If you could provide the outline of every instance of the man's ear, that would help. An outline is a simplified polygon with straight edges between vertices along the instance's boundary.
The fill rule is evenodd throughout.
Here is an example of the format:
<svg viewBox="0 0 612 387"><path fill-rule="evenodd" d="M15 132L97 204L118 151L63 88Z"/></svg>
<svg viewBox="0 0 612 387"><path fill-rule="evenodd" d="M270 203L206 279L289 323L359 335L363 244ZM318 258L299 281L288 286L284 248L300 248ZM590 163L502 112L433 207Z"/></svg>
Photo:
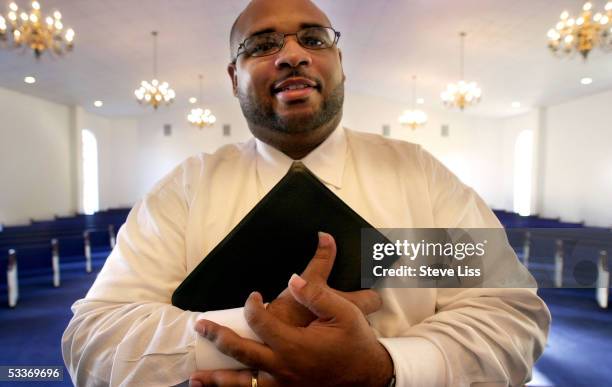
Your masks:
<svg viewBox="0 0 612 387"><path fill-rule="evenodd" d="M230 63L227 68L228 73L232 82L232 86L233 94L236 98L237 94L237 75L236 66L234 63Z"/></svg>
<svg viewBox="0 0 612 387"><path fill-rule="evenodd" d="M338 47L338 51L340 63L342 71L343 79L344 80L346 80L346 77L344 73L342 62L342 52Z"/></svg>

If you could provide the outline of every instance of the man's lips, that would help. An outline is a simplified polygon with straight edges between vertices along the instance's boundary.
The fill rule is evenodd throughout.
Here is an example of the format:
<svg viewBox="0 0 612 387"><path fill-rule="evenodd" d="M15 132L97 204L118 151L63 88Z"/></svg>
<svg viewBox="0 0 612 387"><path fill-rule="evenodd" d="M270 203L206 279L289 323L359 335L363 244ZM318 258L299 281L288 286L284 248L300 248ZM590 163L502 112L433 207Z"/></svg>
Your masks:
<svg viewBox="0 0 612 387"><path fill-rule="evenodd" d="M319 88L316 82L307 78L301 77L291 77L275 84L272 89L272 93L280 100L285 103L308 98L314 91L319 89Z"/></svg>

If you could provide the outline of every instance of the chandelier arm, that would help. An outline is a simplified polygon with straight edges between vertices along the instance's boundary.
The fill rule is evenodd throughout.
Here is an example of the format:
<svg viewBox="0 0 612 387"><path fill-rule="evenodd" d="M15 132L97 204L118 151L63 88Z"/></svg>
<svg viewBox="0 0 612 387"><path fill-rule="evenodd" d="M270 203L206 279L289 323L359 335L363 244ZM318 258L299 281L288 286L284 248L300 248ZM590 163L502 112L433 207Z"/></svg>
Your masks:
<svg viewBox="0 0 612 387"><path fill-rule="evenodd" d="M153 58L154 56L153 65L153 78L157 80L157 38L158 32L153 30L152 34L153 38Z"/></svg>
<svg viewBox="0 0 612 387"><path fill-rule="evenodd" d="M413 82L412 89L412 109L415 110L416 106L415 107L416 93L416 77L414 74L412 77Z"/></svg>
<svg viewBox="0 0 612 387"><path fill-rule="evenodd" d="M460 35L460 80L465 80L464 73L464 41L466 34L465 32L461 32Z"/></svg>

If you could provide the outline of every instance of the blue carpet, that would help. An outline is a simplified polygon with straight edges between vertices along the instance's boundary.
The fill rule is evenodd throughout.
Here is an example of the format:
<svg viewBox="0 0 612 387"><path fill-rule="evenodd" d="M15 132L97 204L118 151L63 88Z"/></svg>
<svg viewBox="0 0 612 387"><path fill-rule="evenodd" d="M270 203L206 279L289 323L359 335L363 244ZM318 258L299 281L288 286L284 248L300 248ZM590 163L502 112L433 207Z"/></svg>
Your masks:
<svg viewBox="0 0 612 387"><path fill-rule="evenodd" d="M552 319L552 325L547 347L544 354L536 364L536 368L555 386L609 386L612 380L612 366L610 362L610 354L612 354L612 310L599 308L594 297L595 289L543 289L538 293L546 302L551 311Z"/></svg>
<svg viewBox="0 0 612 387"><path fill-rule="evenodd" d="M544 289L539 292L550 308L553 318L552 327L546 351L536 364L536 380L529 386L607 386L612 379L612 369L609 356L612 352L612 310L602 310L596 305L593 289ZM71 303L85 295L103 264L103 257L99 256L94 261L94 273L86 274L82 263L70 263L62 266L62 287L52 288L50 277L20 279L21 293L19 304L12 310L5 306L0 307L0 349L0 365L28 365L63 366L60 345L61 335L72 315L70 309ZM64 382L44 382L45 386L71 386L71 381L64 367ZM0 384L22 386L28 383Z"/></svg>
<svg viewBox="0 0 612 387"><path fill-rule="evenodd" d="M62 283L60 288L53 288L51 276L23 278L19 278L20 288L20 297L18 305L13 309L8 308L5 303L0 309L0 325L1 329L0 342L0 365L7 366L61 366L64 370L63 382L18 382L12 383L0 382L2 386L23 386L28 385L61 386L72 386L69 375L64 365L61 353L61 337L64 330L72 316L70 308L73 302L85 295L103 264L105 259L94 256L92 273L86 273L83 262L62 264Z"/></svg>

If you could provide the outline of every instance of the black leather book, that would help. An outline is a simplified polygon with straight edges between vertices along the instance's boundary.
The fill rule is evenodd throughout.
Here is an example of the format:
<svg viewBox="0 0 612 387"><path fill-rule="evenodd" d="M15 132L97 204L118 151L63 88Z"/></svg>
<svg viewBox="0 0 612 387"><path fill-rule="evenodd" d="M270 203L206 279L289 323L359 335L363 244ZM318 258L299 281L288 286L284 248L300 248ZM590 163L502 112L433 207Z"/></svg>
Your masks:
<svg viewBox="0 0 612 387"><path fill-rule="evenodd" d="M337 290L350 291L361 289L361 266L360 253L361 229L373 227L348 206L322 183L301 162L294 162L289 171L272 189L202 261L177 288L172 297L172 304L184 310L203 311L226 309L243 306L251 291L260 291L266 303L274 300L286 287L292 273L301 273L315 253L318 242L318 231L327 232L335 238L337 249L336 261L327 283Z"/></svg>

